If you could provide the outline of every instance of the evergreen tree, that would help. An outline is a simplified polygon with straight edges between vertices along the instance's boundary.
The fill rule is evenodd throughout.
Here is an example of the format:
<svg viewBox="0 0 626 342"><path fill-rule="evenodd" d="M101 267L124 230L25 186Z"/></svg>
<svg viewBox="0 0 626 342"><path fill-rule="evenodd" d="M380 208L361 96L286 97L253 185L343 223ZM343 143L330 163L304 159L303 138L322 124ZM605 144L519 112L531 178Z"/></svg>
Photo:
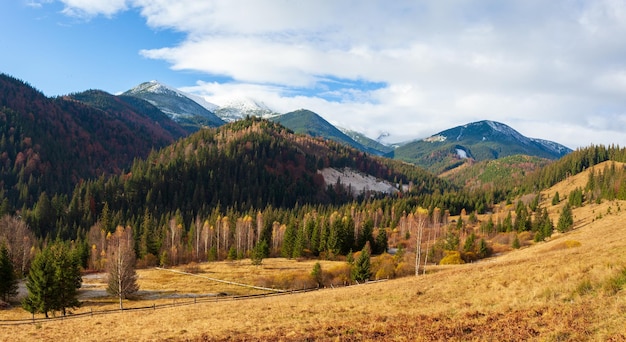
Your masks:
<svg viewBox="0 0 626 342"><path fill-rule="evenodd" d="M557 230L560 232L565 232L569 230L573 225L573 218L571 208L569 204L570 203L565 203L562 210L558 220L557 226Z"/></svg>
<svg viewBox="0 0 626 342"><path fill-rule="evenodd" d="M24 309L33 314L38 313L44 313L46 318L49 318L48 313L54 310L54 301L58 293L55 278L54 260L50 248L46 248L36 255L31 265L26 284L28 291L28 295L24 299L22 304Z"/></svg>
<svg viewBox="0 0 626 342"><path fill-rule="evenodd" d="M292 257L297 235L295 224L292 220L287 226L284 234L283 243L281 251L281 255L286 258L290 258Z"/></svg>
<svg viewBox="0 0 626 342"><path fill-rule="evenodd" d="M376 254L381 254L387 252L388 246L387 236L386 229L382 228L380 228L378 232L378 234L376 238L376 249L375 247Z"/></svg>
<svg viewBox="0 0 626 342"><path fill-rule="evenodd" d="M323 276L321 266L322 265L318 262L316 262L311 273L312 278L313 278L319 288L320 287L323 285Z"/></svg>
<svg viewBox="0 0 626 342"><path fill-rule="evenodd" d="M65 316L67 308L79 307L80 303L77 298L77 289L81 287L82 280L80 276L80 263L78 255L72 252L66 243L57 242L52 245L47 247L36 256L31 266L28 276L26 285L29 293L22 303L24 309L32 313L44 313L47 318L49 312L60 310Z"/></svg>
<svg viewBox="0 0 626 342"><path fill-rule="evenodd" d="M557 191L554 196L552 200L551 204L554 205L558 204L560 202L559 193L558 191Z"/></svg>
<svg viewBox="0 0 626 342"><path fill-rule="evenodd" d="M474 246L476 238L476 236L473 231L465 241L463 249L464 252L471 252L474 250Z"/></svg>
<svg viewBox="0 0 626 342"><path fill-rule="evenodd" d="M370 254L369 249L365 247L361 251L360 255L355 261L354 265L352 269L352 279L357 282L361 282L369 280L371 276L370 258Z"/></svg>
<svg viewBox="0 0 626 342"><path fill-rule="evenodd" d="M373 220L371 218L367 218L363 223L362 225L362 229L361 234L358 236L356 248L361 249L365 246L368 241L373 245L373 240L372 236L373 232L374 224Z"/></svg>
<svg viewBox="0 0 626 342"><path fill-rule="evenodd" d="M517 234L516 233L514 239L512 243L512 248L517 249L519 249L521 247L519 239Z"/></svg>
<svg viewBox="0 0 626 342"><path fill-rule="evenodd" d="M261 239L253 249L251 255L251 261L253 265L261 265L262 263L263 258L267 257L269 254L269 248L267 243L265 239Z"/></svg>
<svg viewBox="0 0 626 342"><path fill-rule="evenodd" d="M491 251L485 239L481 239L479 242L478 249L478 255L480 258L484 258L488 257L491 253Z"/></svg>
<svg viewBox="0 0 626 342"><path fill-rule="evenodd" d="M18 294L18 283L17 278L15 274L15 269L8 250L5 243L0 244L0 298L6 302L12 297Z"/></svg>
<svg viewBox="0 0 626 342"><path fill-rule="evenodd" d="M56 243L53 247L55 275L58 292L54 309L61 311L64 316L66 315L66 308L72 308L79 307L80 303L77 298L78 294L78 290L81 286L82 280L80 272L80 251L76 250L70 250L68 243Z"/></svg>

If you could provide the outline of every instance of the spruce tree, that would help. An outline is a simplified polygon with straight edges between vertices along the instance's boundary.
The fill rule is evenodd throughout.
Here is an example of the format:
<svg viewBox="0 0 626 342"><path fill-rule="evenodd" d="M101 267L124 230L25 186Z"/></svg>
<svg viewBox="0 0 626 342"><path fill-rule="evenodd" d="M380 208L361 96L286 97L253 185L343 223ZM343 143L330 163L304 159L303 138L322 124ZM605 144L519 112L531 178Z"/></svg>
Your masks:
<svg viewBox="0 0 626 342"><path fill-rule="evenodd" d="M58 290L55 280L55 273L53 256L49 248L46 248L36 255L31 265L26 284L28 291L28 295L24 299L22 305L24 309L33 314L38 313L43 313L48 319L48 313L53 311L54 301L58 294Z"/></svg>
<svg viewBox="0 0 626 342"><path fill-rule="evenodd" d="M80 262L78 254L72 252L66 243L57 242L52 245L47 247L38 254L33 261L27 279L26 286L28 290L28 294L22 303L23 308L32 313L43 313L48 318L48 312L61 311L64 316L67 308L79 307L80 303L77 298L77 289L81 287L82 280L80 274Z"/></svg>
<svg viewBox="0 0 626 342"><path fill-rule="evenodd" d="M77 298L78 294L78 290L81 286L82 282L80 271L80 256L79 251L75 250L72 251L67 243L55 243L52 249L54 257L54 263L56 283L58 290L58 294L55 301L54 309L61 311L64 316L66 315L66 308L72 308L79 307L80 303Z"/></svg>
<svg viewBox="0 0 626 342"><path fill-rule="evenodd" d="M380 228L378 234L376 238L376 249L375 247L376 254L381 254L387 252L388 246L387 236L386 231L384 228Z"/></svg>
<svg viewBox="0 0 626 342"><path fill-rule="evenodd" d="M366 247L362 249L362 250L359 256L355 261L354 265L352 269L352 279L357 282L361 282L369 280L371 276L370 258L370 254L369 249Z"/></svg>
<svg viewBox="0 0 626 342"><path fill-rule="evenodd" d="M557 225L557 230L562 233L568 231L573 225L573 218L571 208L569 204L570 203L566 203L563 208L559 217Z"/></svg>
<svg viewBox="0 0 626 342"><path fill-rule="evenodd" d="M15 270L7 247L5 243L0 244L0 298L6 302L12 297L18 294L18 285L17 278L15 274Z"/></svg>

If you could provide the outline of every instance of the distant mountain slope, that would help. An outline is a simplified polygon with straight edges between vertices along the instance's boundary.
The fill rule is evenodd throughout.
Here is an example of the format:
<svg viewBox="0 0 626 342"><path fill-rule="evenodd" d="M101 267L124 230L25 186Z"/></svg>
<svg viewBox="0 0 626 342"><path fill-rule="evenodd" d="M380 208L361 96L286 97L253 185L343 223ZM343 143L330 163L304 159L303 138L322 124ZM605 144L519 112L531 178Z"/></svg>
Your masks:
<svg viewBox="0 0 626 342"><path fill-rule="evenodd" d="M443 173L439 176L466 189L474 189L490 187L495 188L507 189L523 183L529 174L538 170L552 162L548 159L523 155L512 155L492 160L488 160L477 162L466 163L462 166Z"/></svg>
<svg viewBox="0 0 626 342"><path fill-rule="evenodd" d="M142 99L130 96L115 96L105 92L97 90L91 90L83 92L69 95L68 97L92 106L112 114L117 119L122 121L138 134L143 134L149 136L156 140L163 139L168 143L188 134L186 130L171 119L156 107ZM157 146L164 146L164 143L158 143Z"/></svg>
<svg viewBox="0 0 626 342"><path fill-rule="evenodd" d="M133 111L119 99L101 94L100 98L113 102L118 109L110 111L102 110L71 97L48 98L28 84L9 76L0 74L0 175L1 183L0 192L13 208L32 205L43 191L50 196L57 194L69 194L77 183L84 179L98 177L104 174L115 174L128 167L134 159L146 157L152 149L157 149L172 143L181 130L171 126L171 131L162 127L167 124Z"/></svg>
<svg viewBox="0 0 626 342"><path fill-rule="evenodd" d="M550 159L558 159L573 150L556 143L544 140L528 138L506 125L501 123L485 120L456 127L443 131L428 138L412 142L397 148L394 152L394 158L416 164L437 173L452 169L464 163L467 158L478 161L496 159L512 155L520 154Z"/></svg>
<svg viewBox="0 0 626 342"><path fill-rule="evenodd" d="M271 120L277 122L299 134L306 134L315 137L320 137L334 141L357 149L366 152L373 153L372 149L367 148L361 144L355 141L347 135L342 132L319 115L309 110L301 109L271 118Z"/></svg>
<svg viewBox="0 0 626 342"><path fill-rule="evenodd" d="M347 129L339 128L341 131L352 139L366 148L372 150L377 151L379 155L384 155L389 153L393 151L394 147L383 144L376 140L370 138L359 132Z"/></svg>
<svg viewBox="0 0 626 342"><path fill-rule="evenodd" d="M208 102L198 103L199 99L196 96L193 100L189 95L155 81L143 83L134 88L123 93L122 95L137 97L147 101L155 106L174 120L190 131L194 131L202 127L218 127L226 123L207 108L212 108Z"/></svg>

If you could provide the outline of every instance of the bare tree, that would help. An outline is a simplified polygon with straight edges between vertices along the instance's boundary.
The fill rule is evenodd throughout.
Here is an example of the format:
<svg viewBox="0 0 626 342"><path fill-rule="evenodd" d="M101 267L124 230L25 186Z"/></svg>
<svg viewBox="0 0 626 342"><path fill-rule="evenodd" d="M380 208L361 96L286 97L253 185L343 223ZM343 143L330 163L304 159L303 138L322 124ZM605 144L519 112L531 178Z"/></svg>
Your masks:
<svg viewBox="0 0 626 342"><path fill-rule="evenodd" d="M108 285L107 292L118 297L119 300L120 310L123 310L123 300L138 291L139 287L137 283L137 275L135 269L135 255L133 245L132 231L130 227L125 228L118 225L115 234L108 236L107 259Z"/></svg>
<svg viewBox="0 0 626 342"><path fill-rule="evenodd" d="M35 237L26 223L17 217L6 215L0 220L0 242L5 241L15 269L20 274L25 274L30 266L30 262L34 256L34 247Z"/></svg>
<svg viewBox="0 0 626 342"><path fill-rule="evenodd" d="M422 241L424 228L426 225L428 217L428 212L426 209L418 208L414 217L417 221L417 233L415 234L416 238L416 254L415 275L418 276L419 274L419 268L421 261L422 247Z"/></svg>

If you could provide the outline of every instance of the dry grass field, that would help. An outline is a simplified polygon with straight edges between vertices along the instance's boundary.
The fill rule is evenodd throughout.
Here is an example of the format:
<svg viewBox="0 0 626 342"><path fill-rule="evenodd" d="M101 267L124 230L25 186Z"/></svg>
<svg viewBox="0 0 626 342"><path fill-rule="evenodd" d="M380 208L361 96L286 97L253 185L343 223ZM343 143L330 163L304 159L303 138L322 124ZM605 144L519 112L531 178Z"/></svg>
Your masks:
<svg viewBox="0 0 626 342"><path fill-rule="evenodd" d="M90 317L13 326L0 326L0 341L211 341L215 340L276 341L328 340L335 341L572 341L626 341L626 279L626 202L605 202L574 209L575 230L564 234L555 234L550 241L535 244L473 264L433 267L425 276L401 278L384 282L270 297L232 301L207 302L156 310L128 311ZM139 299L125 303L126 307L154 302L150 293L200 295L219 292L234 294L254 293L258 290L216 283L204 278L157 270L141 270L139 274L142 293ZM262 267L250 266L249 262L201 264L197 275L251 284L258 277L289 272L311 272L314 261L265 260ZM587 176L581 175L564 181L544 194L544 205L548 207L555 190L564 196ZM81 311L94 306L115 308L115 301L107 298L88 299ZM0 319L29 316L22 309L0 311ZM85 282L85 291L102 286L96 278ZM333 267L333 262L322 262L322 269ZM559 208L550 208L557 218ZM157 301L177 300L172 296Z"/></svg>

